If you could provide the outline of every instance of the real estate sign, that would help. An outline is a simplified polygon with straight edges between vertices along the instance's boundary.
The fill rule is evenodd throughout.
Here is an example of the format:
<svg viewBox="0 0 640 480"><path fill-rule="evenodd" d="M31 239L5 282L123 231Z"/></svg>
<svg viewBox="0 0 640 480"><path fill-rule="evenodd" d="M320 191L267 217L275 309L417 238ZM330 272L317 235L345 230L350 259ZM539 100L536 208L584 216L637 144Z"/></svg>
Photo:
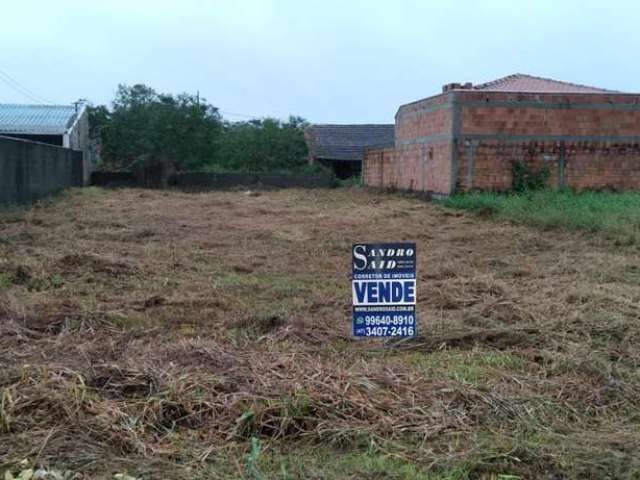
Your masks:
<svg viewBox="0 0 640 480"><path fill-rule="evenodd" d="M354 244L352 250L353 336L364 337L411 337L416 335L416 243L382 243L380 244Z"/></svg>

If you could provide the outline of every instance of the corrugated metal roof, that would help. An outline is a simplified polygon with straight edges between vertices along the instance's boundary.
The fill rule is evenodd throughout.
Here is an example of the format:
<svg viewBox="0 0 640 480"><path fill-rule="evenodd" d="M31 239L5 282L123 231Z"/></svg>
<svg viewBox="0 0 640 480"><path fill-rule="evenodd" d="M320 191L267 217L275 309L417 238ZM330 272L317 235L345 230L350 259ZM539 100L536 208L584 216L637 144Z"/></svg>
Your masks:
<svg viewBox="0 0 640 480"><path fill-rule="evenodd" d="M314 157L334 160L361 161L364 155L364 151L366 147L394 145L394 124L360 124L346 125L324 124L313 124L306 129L306 137L309 150Z"/></svg>
<svg viewBox="0 0 640 480"><path fill-rule="evenodd" d="M76 115L76 108L72 105L38 105L16 104L0 104L0 133L9 134L60 135L64 133L74 122Z"/></svg>
<svg viewBox="0 0 640 480"><path fill-rule="evenodd" d="M489 82L473 86L473 90L494 91L518 92L527 93L620 93L620 92L589 86L560 81L546 78L517 73Z"/></svg>

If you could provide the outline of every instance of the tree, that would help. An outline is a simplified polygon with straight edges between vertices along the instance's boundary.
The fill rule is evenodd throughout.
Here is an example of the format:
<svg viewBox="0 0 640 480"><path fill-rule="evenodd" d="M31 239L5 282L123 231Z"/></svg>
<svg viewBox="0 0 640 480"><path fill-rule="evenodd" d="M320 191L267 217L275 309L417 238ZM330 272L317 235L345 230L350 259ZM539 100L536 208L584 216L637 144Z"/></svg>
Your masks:
<svg viewBox="0 0 640 480"><path fill-rule="evenodd" d="M120 85L110 111L103 106L93 107L90 116L92 132L99 131L102 144L102 156L105 163L112 167L141 171L144 183L165 187L171 170L182 170L196 168L212 161L217 141L222 129L221 118L216 108L208 104L205 100L186 93L175 96L170 94L158 94L154 89L142 84L132 86Z"/></svg>
<svg viewBox="0 0 640 480"><path fill-rule="evenodd" d="M272 118L258 119L244 122L224 123L223 132L219 140L217 164L225 169L258 172L272 172L280 170L292 171L307 166L307 148L304 136L304 128L307 124L301 117L290 117L288 121L284 122Z"/></svg>
<svg viewBox="0 0 640 480"><path fill-rule="evenodd" d="M103 105L89 107L90 131L92 138L100 140L100 152L103 166L113 169L133 170L140 173L140 180L148 186L165 187L172 171L203 168L251 172L299 171L307 168L307 148L304 136L305 121L299 117L291 117L285 122L270 117L243 122L223 122L218 110L199 97L187 94L174 95L157 93L154 89L142 84L132 86L120 85L110 109Z"/></svg>

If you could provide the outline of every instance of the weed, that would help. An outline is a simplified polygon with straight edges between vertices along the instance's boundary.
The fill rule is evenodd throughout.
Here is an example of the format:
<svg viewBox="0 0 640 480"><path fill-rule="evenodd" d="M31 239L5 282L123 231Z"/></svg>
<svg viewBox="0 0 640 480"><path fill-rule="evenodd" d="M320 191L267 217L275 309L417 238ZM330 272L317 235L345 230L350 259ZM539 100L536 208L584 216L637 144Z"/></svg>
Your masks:
<svg viewBox="0 0 640 480"><path fill-rule="evenodd" d="M7 388L3 388L1 392L0 399L0 432L4 431L9 433L12 421L12 416L11 412L13 407L13 401L10 390Z"/></svg>
<svg viewBox="0 0 640 480"><path fill-rule="evenodd" d="M37 292L45 291L45 290L61 288L64 284L63 278L58 274L52 274L52 275L41 277L35 277L30 279L27 286L29 290Z"/></svg>
<svg viewBox="0 0 640 480"><path fill-rule="evenodd" d="M515 161L511 163L512 171L512 188L514 192L519 192L519 193L544 189L547 187L548 182L551 172L547 166L537 169L521 161Z"/></svg>
<svg viewBox="0 0 640 480"><path fill-rule="evenodd" d="M357 176L353 176L346 179L337 179L337 186L344 188L348 188L361 187L362 185L362 180L360 176L359 175Z"/></svg>
<svg viewBox="0 0 640 480"><path fill-rule="evenodd" d="M255 437L251 437L251 445L249 453L247 455L245 465L245 475L248 480L263 480L263 476L260 472L257 465L261 454L261 448L260 441Z"/></svg>
<svg viewBox="0 0 640 480"><path fill-rule="evenodd" d="M463 351L445 351L429 353L416 353L408 356L407 360L418 366L430 375L439 378L449 378L465 384L476 386L485 386L492 382L500 381L503 375L508 372L512 374L517 371L523 369L524 363L521 359L511 354L503 352Z"/></svg>
<svg viewBox="0 0 640 480"><path fill-rule="evenodd" d="M341 480L345 478L381 478L397 480L468 480L468 473L464 467L437 469L422 468L401 455L391 455L379 449L369 449L365 451L345 452L324 447L317 447L312 449L305 449L303 455L298 455L279 452L271 452L262 456L260 464L263 472L267 475L273 473L273 478L291 479L304 478L321 478L329 480Z"/></svg>
<svg viewBox="0 0 640 480"><path fill-rule="evenodd" d="M444 206L472 211L481 215L488 211L498 218L543 229L580 230L592 232L600 232L622 244L637 243L640 239L640 219L637 213L640 209L640 193L581 192L544 190L536 192L528 192L516 194L500 194L488 192L456 195L444 201Z"/></svg>

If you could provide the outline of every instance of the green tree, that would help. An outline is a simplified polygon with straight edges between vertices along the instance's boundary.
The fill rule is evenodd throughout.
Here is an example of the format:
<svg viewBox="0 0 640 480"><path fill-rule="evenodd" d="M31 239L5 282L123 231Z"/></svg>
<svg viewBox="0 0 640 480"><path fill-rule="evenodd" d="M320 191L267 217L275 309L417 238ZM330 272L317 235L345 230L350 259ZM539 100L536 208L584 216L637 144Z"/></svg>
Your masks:
<svg viewBox="0 0 640 480"><path fill-rule="evenodd" d="M89 119L90 130L89 134L90 138L95 139L99 139L101 135L101 132L105 125L109 123L110 119L110 111L106 106L102 105L94 106L89 104L87 108Z"/></svg>
<svg viewBox="0 0 640 480"><path fill-rule="evenodd" d="M258 119L244 122L223 122L217 109L198 97L187 94L176 95L160 94L146 85L140 84L131 86L120 85L110 109L103 105L89 107L89 115L92 138L99 139L101 160L105 168L141 171L143 182L151 186L166 186L169 175L174 171L199 169L205 167L209 169L254 172L300 171L307 168L307 147L304 137L305 119L291 116L286 122L271 118Z"/></svg>
<svg viewBox="0 0 640 480"><path fill-rule="evenodd" d="M307 165L307 148L304 136L305 121L299 117L290 117L288 121L284 122L271 118L259 119L243 122L225 122L218 144L216 164L224 169L255 172L293 171L301 169Z"/></svg>
<svg viewBox="0 0 640 480"><path fill-rule="evenodd" d="M132 169L142 172L145 181L156 186L166 186L168 177L172 170L183 170L196 168L212 161L215 154L215 148L222 129L221 118L216 108L208 104L205 100L186 93L178 95L160 94L146 85L139 84L133 86L119 85L111 110L107 110L104 106L93 107L90 117L93 132L99 131L102 146L101 153L104 163L112 168Z"/></svg>

